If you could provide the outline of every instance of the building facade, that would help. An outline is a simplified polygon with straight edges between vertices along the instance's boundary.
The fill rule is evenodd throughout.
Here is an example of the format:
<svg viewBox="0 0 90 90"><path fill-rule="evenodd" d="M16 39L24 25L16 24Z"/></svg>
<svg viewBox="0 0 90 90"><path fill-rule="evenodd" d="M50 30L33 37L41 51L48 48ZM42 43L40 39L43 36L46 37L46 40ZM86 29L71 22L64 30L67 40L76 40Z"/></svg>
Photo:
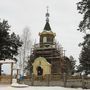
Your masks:
<svg viewBox="0 0 90 90"><path fill-rule="evenodd" d="M33 49L31 57L32 55L33 57L33 62L32 67L33 65L33 70L32 70L34 75L37 76L41 75L43 76L47 74L60 74L62 73L63 61L63 53L62 48L58 47L57 42L56 44L55 39L56 33L53 32L50 25L49 20L49 15L48 10L47 8L46 19L46 23L42 32L39 33L39 38L40 36L39 43L40 44L35 44ZM32 61L32 58L31 59Z"/></svg>

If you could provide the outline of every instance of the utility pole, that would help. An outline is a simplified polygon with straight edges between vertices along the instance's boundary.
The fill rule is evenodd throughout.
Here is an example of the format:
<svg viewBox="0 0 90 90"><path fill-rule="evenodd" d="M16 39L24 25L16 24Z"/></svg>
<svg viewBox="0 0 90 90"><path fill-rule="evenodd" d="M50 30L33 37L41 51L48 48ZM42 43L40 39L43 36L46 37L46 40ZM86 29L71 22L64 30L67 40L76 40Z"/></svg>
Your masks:
<svg viewBox="0 0 90 90"><path fill-rule="evenodd" d="M63 50L64 54L63 52L64 56L64 60L65 58L65 54L66 50Z"/></svg>
<svg viewBox="0 0 90 90"><path fill-rule="evenodd" d="M64 87L66 87L67 81L67 73L65 72L63 73L64 79ZM64 59L64 69L66 65L65 64L66 64L65 59L65 54L66 50L63 50Z"/></svg>

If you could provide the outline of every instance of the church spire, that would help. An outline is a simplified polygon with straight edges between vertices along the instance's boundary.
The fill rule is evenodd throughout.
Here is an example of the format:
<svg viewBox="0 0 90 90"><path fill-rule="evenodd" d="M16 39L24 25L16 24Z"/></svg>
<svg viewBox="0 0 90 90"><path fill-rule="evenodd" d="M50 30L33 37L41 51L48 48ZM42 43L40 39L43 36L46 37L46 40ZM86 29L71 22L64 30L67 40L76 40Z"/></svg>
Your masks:
<svg viewBox="0 0 90 90"><path fill-rule="evenodd" d="M46 31L51 31L51 28L49 22L49 15L50 17L48 10L48 6L47 8L46 19L46 23L44 29Z"/></svg>
<svg viewBox="0 0 90 90"><path fill-rule="evenodd" d="M49 15L48 11L48 7L47 5L47 9L46 18L46 22L49 22Z"/></svg>

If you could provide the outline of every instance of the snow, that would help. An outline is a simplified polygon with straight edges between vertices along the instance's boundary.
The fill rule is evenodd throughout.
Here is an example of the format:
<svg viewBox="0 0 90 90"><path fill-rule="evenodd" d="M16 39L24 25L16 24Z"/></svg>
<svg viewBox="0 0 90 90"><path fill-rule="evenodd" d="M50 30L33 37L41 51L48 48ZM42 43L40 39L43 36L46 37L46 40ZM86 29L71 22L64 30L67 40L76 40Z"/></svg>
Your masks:
<svg viewBox="0 0 90 90"><path fill-rule="evenodd" d="M86 75L89 77L90 77L90 74Z"/></svg>
<svg viewBox="0 0 90 90"><path fill-rule="evenodd" d="M4 85L0 85L0 90L82 90L82 88L70 88L58 87L45 87L41 86L43 87L39 86L37 87L33 86L29 86L24 88L20 88L19 86L19 88L11 87L10 85L6 86ZM89 88L88 90L90 90Z"/></svg>
<svg viewBox="0 0 90 90"><path fill-rule="evenodd" d="M17 83L17 79L13 79L12 82L11 86L14 87L20 88L24 87L28 87L28 85L23 84L19 84Z"/></svg>
<svg viewBox="0 0 90 90"><path fill-rule="evenodd" d="M2 64L9 63L15 63L15 61L10 59L5 59L7 60L0 60L0 63L4 63Z"/></svg>

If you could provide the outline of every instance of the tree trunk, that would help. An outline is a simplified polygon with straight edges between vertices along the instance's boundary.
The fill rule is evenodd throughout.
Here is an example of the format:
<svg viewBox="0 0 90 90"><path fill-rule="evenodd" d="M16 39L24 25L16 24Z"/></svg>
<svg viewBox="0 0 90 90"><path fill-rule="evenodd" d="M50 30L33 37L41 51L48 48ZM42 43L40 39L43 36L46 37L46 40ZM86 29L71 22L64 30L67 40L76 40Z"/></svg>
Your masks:
<svg viewBox="0 0 90 90"><path fill-rule="evenodd" d="M1 65L3 64L0 64L0 82L1 80L1 73L2 69L1 71Z"/></svg>
<svg viewBox="0 0 90 90"><path fill-rule="evenodd" d="M0 77L1 75L1 63L0 65Z"/></svg>

